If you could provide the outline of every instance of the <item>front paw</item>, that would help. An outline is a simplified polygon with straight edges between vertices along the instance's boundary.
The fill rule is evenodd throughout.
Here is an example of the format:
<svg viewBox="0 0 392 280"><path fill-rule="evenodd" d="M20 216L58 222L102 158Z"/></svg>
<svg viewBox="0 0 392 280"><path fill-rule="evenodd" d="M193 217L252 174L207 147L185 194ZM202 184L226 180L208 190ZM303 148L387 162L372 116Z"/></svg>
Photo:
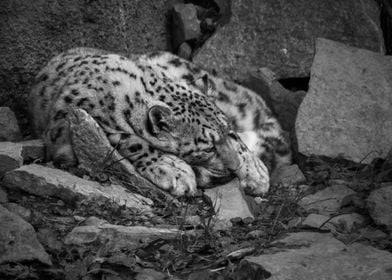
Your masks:
<svg viewBox="0 0 392 280"><path fill-rule="evenodd" d="M180 159L172 155L162 155L157 161L153 163L148 167L139 171L141 174L155 184L160 188L171 193L173 195L178 197L186 195L187 196L191 196L195 195L197 186L196 181L195 174L190 166Z"/></svg>

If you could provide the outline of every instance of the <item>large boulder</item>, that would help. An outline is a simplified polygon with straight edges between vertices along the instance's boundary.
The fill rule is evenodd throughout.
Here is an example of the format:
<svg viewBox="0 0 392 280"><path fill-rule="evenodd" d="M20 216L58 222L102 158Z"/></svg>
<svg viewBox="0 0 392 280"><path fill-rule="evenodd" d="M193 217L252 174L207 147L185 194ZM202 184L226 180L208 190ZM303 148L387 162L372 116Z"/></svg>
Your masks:
<svg viewBox="0 0 392 280"><path fill-rule="evenodd" d="M326 39L317 39L316 52L313 64L309 90L299 108L296 123L296 132L299 152L306 155L316 154L332 157L341 157L358 162L370 163L375 157L386 157L392 146L391 140L392 136L392 57L386 56L370 51L352 47Z"/></svg>
<svg viewBox="0 0 392 280"><path fill-rule="evenodd" d="M49 59L60 52L75 47L85 46L106 49L114 52L135 53L143 53L147 51L166 50L170 48L170 41L166 28L168 24L168 16L172 5L176 0L127 1L105 0L88 1L70 0L57 1L39 0L33 2L20 0L2 0L0 4L1 15L0 20L1 31L0 54L0 103L11 107L17 112L23 112L26 106L25 97L31 87L33 78Z"/></svg>
<svg viewBox="0 0 392 280"><path fill-rule="evenodd" d="M300 77L309 76L311 64L314 54L314 42L317 37L325 37L352 45L384 53L383 37L379 24L379 10L375 1L371 0L360 1L352 0L345 1L335 0L328 1L322 0L299 0L295 1L285 0L232 0L232 17L229 23L216 32L214 36L209 39L194 58L195 62L210 71L214 69L226 78L242 81L248 77L250 73L256 73L262 67L267 67L276 72L279 78Z"/></svg>

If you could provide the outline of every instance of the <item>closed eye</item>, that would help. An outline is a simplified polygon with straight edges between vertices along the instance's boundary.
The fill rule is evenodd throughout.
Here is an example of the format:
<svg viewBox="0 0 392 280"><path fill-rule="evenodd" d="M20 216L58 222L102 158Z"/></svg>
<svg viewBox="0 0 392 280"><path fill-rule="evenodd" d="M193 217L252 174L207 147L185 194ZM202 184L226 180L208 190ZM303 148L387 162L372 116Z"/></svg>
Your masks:
<svg viewBox="0 0 392 280"><path fill-rule="evenodd" d="M216 150L215 146L213 146L209 148L203 150L203 152L208 153L212 153L216 151Z"/></svg>

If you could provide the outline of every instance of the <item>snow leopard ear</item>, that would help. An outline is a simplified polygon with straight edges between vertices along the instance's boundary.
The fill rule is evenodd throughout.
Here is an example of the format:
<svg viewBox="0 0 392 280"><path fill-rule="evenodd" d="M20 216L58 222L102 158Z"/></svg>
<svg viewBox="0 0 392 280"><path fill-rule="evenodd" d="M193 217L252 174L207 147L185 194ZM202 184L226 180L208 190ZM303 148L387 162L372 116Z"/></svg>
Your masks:
<svg viewBox="0 0 392 280"><path fill-rule="evenodd" d="M209 78L208 74L204 74L204 75L197 79L197 84L198 84L200 89L204 95L210 98L215 98L214 90L214 86L210 79Z"/></svg>
<svg viewBox="0 0 392 280"><path fill-rule="evenodd" d="M174 126L172 111L168 108L164 106L158 105L154 105L149 109L148 114L148 121L147 123L148 129L152 135L158 136L158 138L161 133L169 133L173 130Z"/></svg>

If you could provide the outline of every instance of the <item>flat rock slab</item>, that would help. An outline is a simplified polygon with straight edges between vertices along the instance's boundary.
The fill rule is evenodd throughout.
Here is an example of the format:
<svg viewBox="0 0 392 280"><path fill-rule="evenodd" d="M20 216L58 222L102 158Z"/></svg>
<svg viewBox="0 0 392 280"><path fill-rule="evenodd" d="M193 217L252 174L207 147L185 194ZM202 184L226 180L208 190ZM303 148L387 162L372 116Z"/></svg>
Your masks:
<svg viewBox="0 0 392 280"><path fill-rule="evenodd" d="M210 71L214 69L225 78L240 81L246 80L250 73L256 73L260 67L267 67L276 72L279 78L302 77L309 76L311 66L314 54L314 42L317 37L323 37L360 47L384 53L383 39L381 30L379 26L379 10L377 4L371 0L360 1L352 0L341 1L337 0L326 1L320 0L309 1L305 0L292 1L288 0L233 0L231 7L232 16L229 23L218 30L202 47L194 58L194 62Z"/></svg>
<svg viewBox="0 0 392 280"><path fill-rule="evenodd" d="M104 245L116 251L123 249L133 250L143 245L140 241L150 239L151 242L156 239L174 239L179 235L179 230L175 228L152 228L141 226L126 226L114 225L107 223L100 223L102 224L94 225L80 226L73 229L65 238L65 244L70 245L84 246L90 244L99 245Z"/></svg>
<svg viewBox="0 0 392 280"><path fill-rule="evenodd" d="M355 194L355 192L349 188L343 185L336 185L334 186L328 187L311 195L306 196L301 199L298 203L301 207L303 207L306 211L326 215L335 214L344 204L346 198Z"/></svg>
<svg viewBox="0 0 392 280"><path fill-rule="evenodd" d="M375 248L357 243L346 246L345 244L328 234L309 232L290 233L286 238L276 241L275 244L280 244L280 248L282 248L279 252L246 258L249 262L254 262L260 265L266 270L272 274L269 280L296 280L311 279L330 280L349 279L364 280L373 279L388 280L392 278L392 254Z"/></svg>
<svg viewBox="0 0 392 280"><path fill-rule="evenodd" d="M6 107L0 107L0 141L19 141L23 138L22 137L16 117L14 113L10 108Z"/></svg>
<svg viewBox="0 0 392 280"><path fill-rule="evenodd" d="M294 164L295 165L284 166L278 167L280 168L275 169L271 177L271 184L274 185L280 184L285 185L299 185L305 183L306 183L306 179L304 175L300 169L299 169L298 165Z"/></svg>
<svg viewBox="0 0 392 280"><path fill-rule="evenodd" d="M220 186L210 189L205 189L205 194L210 197L215 207L215 211L217 212L216 218L217 220L215 224L216 228L226 228L232 226L230 219L239 217L241 218L254 217L246 201L243 196L243 192L241 191L238 179L235 179L230 182L224 185Z"/></svg>
<svg viewBox="0 0 392 280"><path fill-rule="evenodd" d="M16 214L9 211L0 205L0 264L11 262L33 261L37 260L47 265L51 265L51 260L49 255L45 251L41 244L38 241L33 227Z"/></svg>
<svg viewBox="0 0 392 280"><path fill-rule="evenodd" d="M347 232L350 232L357 228L363 227L367 223L367 219L363 216L359 214L355 213L348 214L344 214L336 216L332 218L328 216L324 215L316 214L310 214L302 221L301 226L303 227L307 227L324 230L330 230L332 231L338 228L343 229Z"/></svg>
<svg viewBox="0 0 392 280"><path fill-rule="evenodd" d="M386 186L378 189L371 192L367 200L367 207L372 218L376 223L376 224L385 226L392 231L392 185Z"/></svg>
<svg viewBox="0 0 392 280"><path fill-rule="evenodd" d="M143 212L150 212L153 202L149 199L137 194L131 193L124 188L118 185L107 185L103 186L97 182L82 179L64 171L35 164L22 166L21 168L6 173L3 180L4 185L8 188L13 188L20 189L32 194L45 197L47 196L59 198L67 202L71 203L85 199L98 199L107 200L131 208L136 208Z"/></svg>
<svg viewBox="0 0 392 280"><path fill-rule="evenodd" d="M309 90L299 108L296 123L296 132L299 153L306 155L316 154L330 157L341 157L358 162L369 163L376 157L385 157L392 146L390 139L392 139L392 57L369 51L352 47L326 39L318 39L316 45L316 54L312 66Z"/></svg>
<svg viewBox="0 0 392 280"><path fill-rule="evenodd" d="M23 159L22 152L23 147L22 144L18 143L8 142L0 142L0 178L7 172L20 167L23 163Z"/></svg>

